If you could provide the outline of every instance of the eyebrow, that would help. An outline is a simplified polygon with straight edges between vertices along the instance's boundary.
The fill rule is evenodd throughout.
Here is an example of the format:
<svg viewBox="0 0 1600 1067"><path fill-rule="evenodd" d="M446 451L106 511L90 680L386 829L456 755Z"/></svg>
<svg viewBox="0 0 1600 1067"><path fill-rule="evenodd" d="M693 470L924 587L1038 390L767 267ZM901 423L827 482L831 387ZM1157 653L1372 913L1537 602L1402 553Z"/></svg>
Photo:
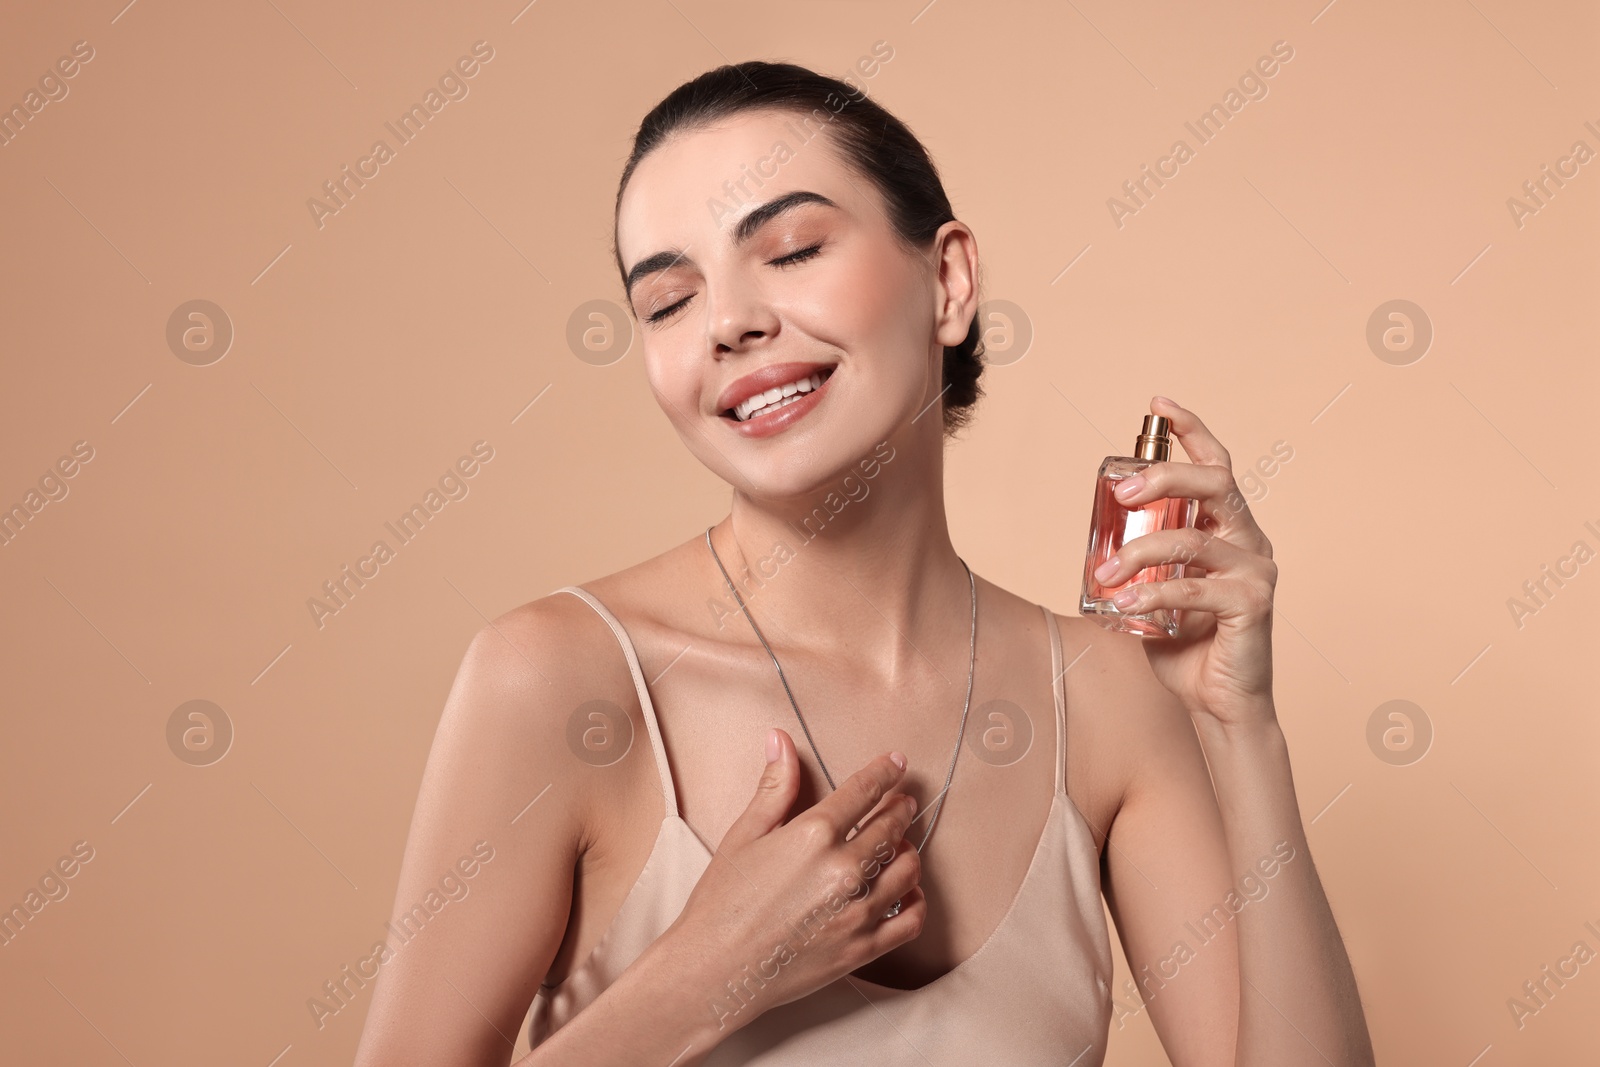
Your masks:
<svg viewBox="0 0 1600 1067"><path fill-rule="evenodd" d="M736 247L745 243L766 223L778 215L804 204L812 203L835 208L839 207L834 201L818 193L801 190L781 195L756 207L740 218L733 229L732 242ZM631 300L632 290L637 282L650 275L670 268L680 263L695 265L684 250L664 250L651 255L637 262L626 274L625 296Z"/></svg>

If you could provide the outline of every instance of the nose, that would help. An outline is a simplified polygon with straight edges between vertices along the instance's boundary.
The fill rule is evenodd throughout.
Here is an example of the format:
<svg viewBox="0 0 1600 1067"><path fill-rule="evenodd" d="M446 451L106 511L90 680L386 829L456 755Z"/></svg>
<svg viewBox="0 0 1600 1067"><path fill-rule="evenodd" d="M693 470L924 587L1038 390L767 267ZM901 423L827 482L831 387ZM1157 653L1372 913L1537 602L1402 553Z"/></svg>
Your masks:
<svg viewBox="0 0 1600 1067"><path fill-rule="evenodd" d="M778 331L778 317L757 281L743 271L735 270L707 282L708 332L714 355L718 358L744 351L760 341L774 337Z"/></svg>

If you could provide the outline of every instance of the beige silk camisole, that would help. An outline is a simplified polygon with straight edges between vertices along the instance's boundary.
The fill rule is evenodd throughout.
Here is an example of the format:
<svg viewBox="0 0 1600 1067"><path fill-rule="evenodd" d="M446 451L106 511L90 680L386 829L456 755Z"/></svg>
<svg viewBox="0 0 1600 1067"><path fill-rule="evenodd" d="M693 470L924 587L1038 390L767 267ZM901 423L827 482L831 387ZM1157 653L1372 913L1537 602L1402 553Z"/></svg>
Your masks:
<svg viewBox="0 0 1600 1067"><path fill-rule="evenodd" d="M766 1010L718 1045L704 1061L705 1067L793 1067L868 1063L876 1067L930 1067L986 1065L1009 1067L1100 1067L1105 1054L1111 1013L1112 957L1100 890L1099 857L1090 828L1066 790L1065 707L1061 638L1055 616L1041 605L1051 638L1056 737L1054 797L1026 875L998 926L978 950L947 973L918 989L900 990L847 975L795 1001ZM646 864L599 943L562 983L541 986L533 1001L530 1032L533 1048L599 996L678 916L714 853L678 813L675 788L654 709L633 643L616 617L586 589L568 585L559 590L582 598L605 620L617 638L634 681L664 792L666 813ZM741 1007L731 990L723 1011Z"/></svg>

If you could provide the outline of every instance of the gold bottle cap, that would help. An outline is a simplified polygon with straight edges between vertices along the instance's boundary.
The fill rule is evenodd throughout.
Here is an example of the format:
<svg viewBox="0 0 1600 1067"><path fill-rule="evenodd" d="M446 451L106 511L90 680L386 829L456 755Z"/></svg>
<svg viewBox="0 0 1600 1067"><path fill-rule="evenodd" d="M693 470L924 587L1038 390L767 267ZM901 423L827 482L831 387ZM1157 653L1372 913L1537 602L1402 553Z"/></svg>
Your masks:
<svg viewBox="0 0 1600 1067"><path fill-rule="evenodd" d="M1171 454L1170 421L1164 416L1146 414L1144 418L1141 432L1136 441L1134 457L1158 462L1167 460Z"/></svg>

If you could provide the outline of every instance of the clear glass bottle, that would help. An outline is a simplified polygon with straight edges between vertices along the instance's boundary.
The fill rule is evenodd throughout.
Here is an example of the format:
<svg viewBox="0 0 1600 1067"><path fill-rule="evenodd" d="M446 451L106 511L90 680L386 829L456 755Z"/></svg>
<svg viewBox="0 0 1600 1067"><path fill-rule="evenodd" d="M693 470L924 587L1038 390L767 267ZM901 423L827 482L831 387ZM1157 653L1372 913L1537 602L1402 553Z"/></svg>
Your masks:
<svg viewBox="0 0 1600 1067"><path fill-rule="evenodd" d="M1147 636L1177 636L1180 610L1163 608L1136 613L1125 612L1111 601L1118 591L1143 583L1163 581L1184 576L1184 563L1168 563L1144 568L1113 587L1100 584L1093 572L1132 539L1157 530L1190 527L1194 524L1199 501L1191 498L1165 498L1126 508L1112 494L1123 480L1155 463L1167 460L1171 454L1170 422L1164 416L1146 415L1132 456L1106 456L1096 478L1080 605L1081 614L1112 630Z"/></svg>

